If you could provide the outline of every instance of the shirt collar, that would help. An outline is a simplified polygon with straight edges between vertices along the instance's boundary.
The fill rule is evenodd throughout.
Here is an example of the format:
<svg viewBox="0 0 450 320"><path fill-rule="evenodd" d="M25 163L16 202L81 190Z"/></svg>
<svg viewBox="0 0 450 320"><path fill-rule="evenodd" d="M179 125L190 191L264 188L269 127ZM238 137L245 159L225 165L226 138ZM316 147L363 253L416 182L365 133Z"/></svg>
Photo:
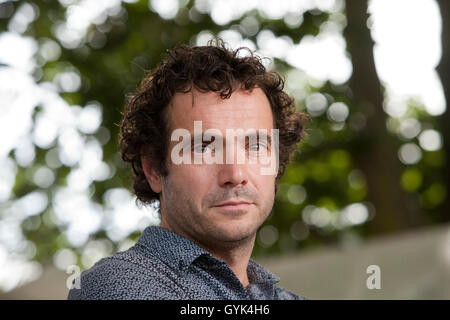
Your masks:
<svg viewBox="0 0 450 320"><path fill-rule="evenodd" d="M202 248L192 241L167 229L157 226L148 226L143 232L137 243L147 248L151 254L173 269L183 271L189 267L192 263L195 260L202 255L210 255L209 252Z"/></svg>
<svg viewBox="0 0 450 320"><path fill-rule="evenodd" d="M137 243L148 249L151 254L175 270L184 271L199 257L205 255L213 259L224 263L223 261L216 258L207 251L199 246L194 242L180 235L159 226L148 226L143 232ZM267 270L251 258L247 268L247 272L249 279L249 283L260 284L274 284L280 281L280 278Z"/></svg>
<svg viewBox="0 0 450 320"><path fill-rule="evenodd" d="M274 284L279 282L280 278L274 274L264 268L264 267L257 263L252 259L250 259L249 262L247 269L248 279L249 277L249 283L272 283Z"/></svg>

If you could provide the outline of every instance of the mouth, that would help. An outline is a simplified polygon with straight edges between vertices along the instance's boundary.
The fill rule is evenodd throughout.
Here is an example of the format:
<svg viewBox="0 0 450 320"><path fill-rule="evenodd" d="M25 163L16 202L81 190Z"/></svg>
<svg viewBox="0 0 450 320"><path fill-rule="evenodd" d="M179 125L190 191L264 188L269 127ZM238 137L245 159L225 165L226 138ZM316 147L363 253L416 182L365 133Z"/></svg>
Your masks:
<svg viewBox="0 0 450 320"><path fill-rule="evenodd" d="M215 207L225 211L246 211L252 204L252 203L245 201L227 201L214 206L212 207Z"/></svg>

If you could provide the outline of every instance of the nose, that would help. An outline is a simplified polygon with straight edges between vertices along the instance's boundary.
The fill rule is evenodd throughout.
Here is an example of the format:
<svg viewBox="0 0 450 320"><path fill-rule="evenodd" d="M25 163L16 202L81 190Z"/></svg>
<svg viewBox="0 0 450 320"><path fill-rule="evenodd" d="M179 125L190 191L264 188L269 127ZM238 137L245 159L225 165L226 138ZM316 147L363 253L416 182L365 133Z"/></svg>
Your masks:
<svg viewBox="0 0 450 320"><path fill-rule="evenodd" d="M225 164L221 165L221 168L219 174L219 183L221 187L234 187L240 185L244 186L248 183L248 179L245 167L245 165L232 163L234 164Z"/></svg>

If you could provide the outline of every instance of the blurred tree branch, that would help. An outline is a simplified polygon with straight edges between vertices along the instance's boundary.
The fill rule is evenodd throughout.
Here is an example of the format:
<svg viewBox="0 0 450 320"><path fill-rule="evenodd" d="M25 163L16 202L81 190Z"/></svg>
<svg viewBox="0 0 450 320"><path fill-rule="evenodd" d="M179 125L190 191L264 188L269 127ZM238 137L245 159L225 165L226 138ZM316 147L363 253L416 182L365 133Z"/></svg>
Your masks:
<svg viewBox="0 0 450 320"><path fill-rule="evenodd" d="M359 166L366 175L369 187L368 198L376 207L376 217L366 225L372 232L386 232L404 229L421 224L423 220L417 207L408 204L409 200L400 187L401 165L397 158L396 148L393 137L386 131L386 124L387 116L383 109L383 90L376 72L373 51L373 41L367 26L368 12L367 14L368 4L367 0L361 1L346 0L347 26L344 31L348 50L351 56L353 67L353 71L350 83L353 94L353 102L367 116L367 125L361 138L365 141L365 148L361 148L354 156Z"/></svg>
<svg viewBox="0 0 450 320"><path fill-rule="evenodd" d="M445 162L445 166L442 173L447 184L447 194L446 199L442 206L442 218L446 221L450 221L450 196L448 196L450 179L450 169L449 165L450 155L450 111L449 107L450 95L450 41L449 37L450 31L450 2L447 0L438 0L437 2L440 8L442 24L441 42L442 44L442 53L441 60L437 68L438 73L442 84L446 102L446 109L444 114L439 118L441 131L443 138L443 148L446 160Z"/></svg>

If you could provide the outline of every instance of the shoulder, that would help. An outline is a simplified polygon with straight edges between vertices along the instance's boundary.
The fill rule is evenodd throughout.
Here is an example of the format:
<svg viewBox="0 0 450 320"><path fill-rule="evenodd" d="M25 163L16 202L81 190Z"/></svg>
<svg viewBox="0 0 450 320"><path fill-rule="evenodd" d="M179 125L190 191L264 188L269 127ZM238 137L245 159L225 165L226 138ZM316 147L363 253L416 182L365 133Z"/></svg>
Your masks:
<svg viewBox="0 0 450 320"><path fill-rule="evenodd" d="M177 289L171 282L168 272L159 261L143 257L131 250L117 253L110 257L104 258L99 261L91 268L82 272L78 283L79 287L75 287L70 290L68 296L68 300L126 300L137 299L141 300L148 299L172 299L178 295Z"/></svg>
<svg viewBox="0 0 450 320"><path fill-rule="evenodd" d="M308 300L308 298L303 296L300 296L294 293L279 286L276 286L275 289L276 292L275 293L277 299L280 300Z"/></svg>

